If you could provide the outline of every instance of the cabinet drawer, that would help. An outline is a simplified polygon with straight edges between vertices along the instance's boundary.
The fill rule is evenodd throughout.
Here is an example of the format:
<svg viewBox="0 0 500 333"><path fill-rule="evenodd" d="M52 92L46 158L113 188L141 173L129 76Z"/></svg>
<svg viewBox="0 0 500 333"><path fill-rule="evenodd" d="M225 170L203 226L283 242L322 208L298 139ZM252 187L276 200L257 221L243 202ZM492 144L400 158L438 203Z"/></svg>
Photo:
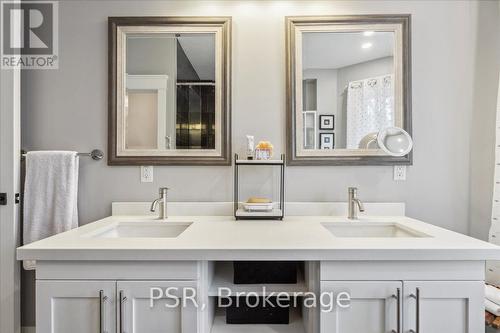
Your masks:
<svg viewBox="0 0 500 333"><path fill-rule="evenodd" d="M462 280L466 281L475 280L484 280L485 270L485 263L481 261L322 261L320 265L320 280L328 281L345 280L355 281L378 280Z"/></svg>
<svg viewBox="0 0 500 333"><path fill-rule="evenodd" d="M81 280L83 279L96 280L198 280L199 266L198 261L95 261L91 262L81 261L52 261L48 262L42 261L37 263L36 279L41 280L50 279Z"/></svg>

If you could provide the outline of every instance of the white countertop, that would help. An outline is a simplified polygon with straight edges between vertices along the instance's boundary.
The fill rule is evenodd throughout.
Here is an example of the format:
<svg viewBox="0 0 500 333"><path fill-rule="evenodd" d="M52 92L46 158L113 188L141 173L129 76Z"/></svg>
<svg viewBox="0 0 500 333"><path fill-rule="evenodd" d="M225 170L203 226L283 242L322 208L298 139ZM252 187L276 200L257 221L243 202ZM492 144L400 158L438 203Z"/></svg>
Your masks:
<svg viewBox="0 0 500 333"><path fill-rule="evenodd" d="M500 247L454 232L406 217L361 217L360 222L393 222L426 234L431 237L413 238L341 238L333 236L321 223L325 222L347 222L346 217L324 216L290 216L281 221L236 221L230 216L189 216L171 217L164 223L175 222L193 222L190 227L176 238L93 238L86 235L104 227L109 227L122 221L149 222L156 220L152 216L111 216L106 218L19 248L16 255L19 260L107 260L278 260L470 260L500 260Z"/></svg>

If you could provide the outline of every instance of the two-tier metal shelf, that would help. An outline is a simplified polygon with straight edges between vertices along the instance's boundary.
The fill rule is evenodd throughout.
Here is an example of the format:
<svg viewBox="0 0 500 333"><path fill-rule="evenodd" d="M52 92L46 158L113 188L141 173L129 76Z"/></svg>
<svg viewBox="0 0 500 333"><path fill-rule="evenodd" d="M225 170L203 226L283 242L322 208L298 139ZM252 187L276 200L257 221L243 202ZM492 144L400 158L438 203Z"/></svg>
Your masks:
<svg viewBox="0 0 500 333"><path fill-rule="evenodd" d="M234 165L234 215L237 220L246 219L262 220L273 219L282 220L284 216L284 203L285 181L285 156L283 153L280 160L253 160L239 159L238 154L235 154ZM239 184L240 170L238 169L242 166L263 167L263 166L280 167L279 195L278 206L273 208L273 210L268 212L252 212L246 211L242 208L239 207L240 201L239 202L240 191Z"/></svg>

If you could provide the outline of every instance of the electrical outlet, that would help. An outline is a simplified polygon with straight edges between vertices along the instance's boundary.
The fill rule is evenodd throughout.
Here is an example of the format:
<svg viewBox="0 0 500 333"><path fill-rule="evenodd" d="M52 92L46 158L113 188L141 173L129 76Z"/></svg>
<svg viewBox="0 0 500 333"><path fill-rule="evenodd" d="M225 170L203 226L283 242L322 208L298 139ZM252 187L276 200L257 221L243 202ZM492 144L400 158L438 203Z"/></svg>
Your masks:
<svg viewBox="0 0 500 333"><path fill-rule="evenodd" d="M394 168L394 172L393 177L395 181L405 181L406 179L406 166L402 165L395 165Z"/></svg>
<svg viewBox="0 0 500 333"><path fill-rule="evenodd" d="M144 183L149 183L153 182L153 166L141 166L141 182Z"/></svg>

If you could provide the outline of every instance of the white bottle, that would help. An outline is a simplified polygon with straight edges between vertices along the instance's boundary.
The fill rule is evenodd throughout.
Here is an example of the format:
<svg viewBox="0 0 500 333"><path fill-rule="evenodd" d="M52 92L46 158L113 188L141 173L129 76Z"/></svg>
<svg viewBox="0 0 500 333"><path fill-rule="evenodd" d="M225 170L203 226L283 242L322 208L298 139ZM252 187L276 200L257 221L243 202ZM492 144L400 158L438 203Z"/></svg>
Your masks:
<svg viewBox="0 0 500 333"><path fill-rule="evenodd" d="M246 136L247 142L247 147L246 152L248 161L249 160L253 160L254 156L255 147L254 146L254 136L248 135Z"/></svg>

